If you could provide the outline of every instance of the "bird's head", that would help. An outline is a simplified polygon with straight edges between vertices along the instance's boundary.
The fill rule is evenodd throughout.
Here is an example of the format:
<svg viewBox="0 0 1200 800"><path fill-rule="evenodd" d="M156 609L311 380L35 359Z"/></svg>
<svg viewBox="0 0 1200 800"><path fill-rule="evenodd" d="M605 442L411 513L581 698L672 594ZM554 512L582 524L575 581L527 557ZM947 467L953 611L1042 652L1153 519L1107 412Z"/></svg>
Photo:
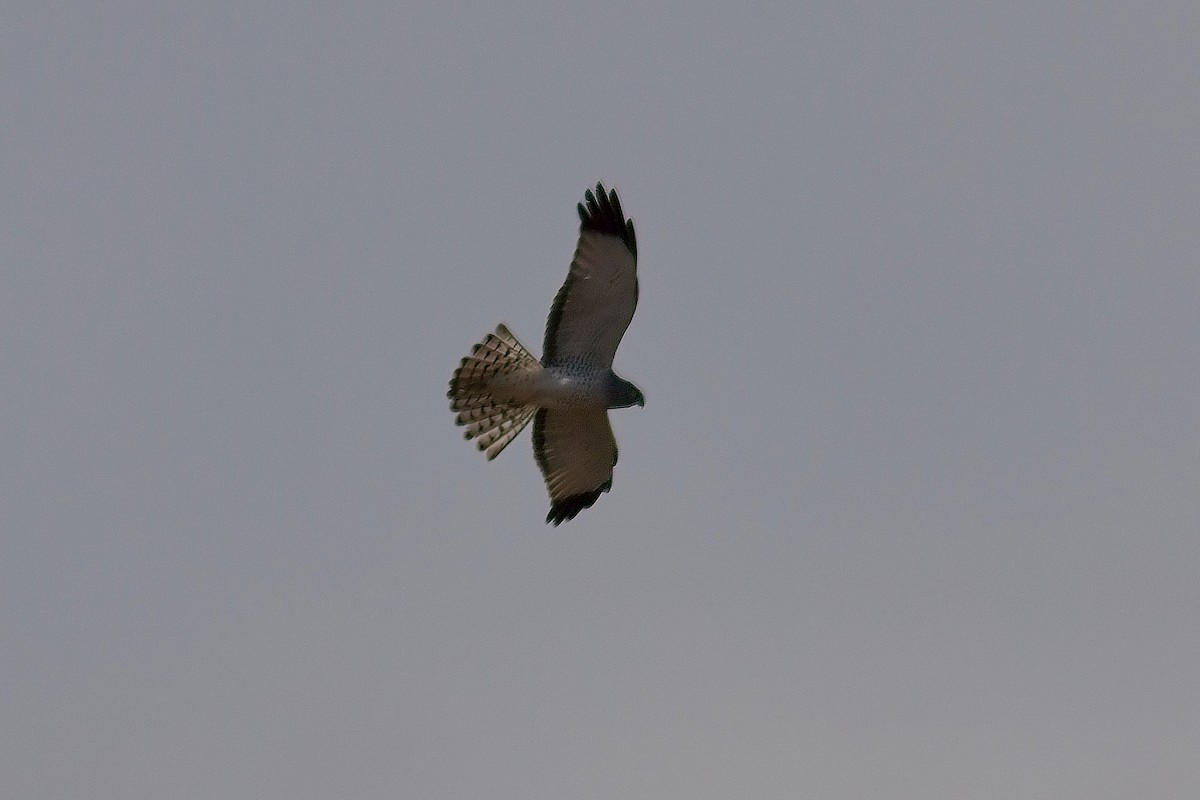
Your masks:
<svg viewBox="0 0 1200 800"><path fill-rule="evenodd" d="M609 408L622 408L636 405L644 408L645 401L642 392L633 384L613 374L614 382L614 390Z"/></svg>

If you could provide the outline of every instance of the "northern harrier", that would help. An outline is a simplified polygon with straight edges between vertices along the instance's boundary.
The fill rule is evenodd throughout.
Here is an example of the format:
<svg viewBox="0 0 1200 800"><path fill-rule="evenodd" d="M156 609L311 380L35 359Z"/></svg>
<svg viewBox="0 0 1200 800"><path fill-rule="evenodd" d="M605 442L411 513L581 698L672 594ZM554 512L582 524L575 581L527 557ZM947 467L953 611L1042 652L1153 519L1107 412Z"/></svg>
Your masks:
<svg viewBox="0 0 1200 800"><path fill-rule="evenodd" d="M581 222L579 239L566 281L556 296L547 321L542 360L538 361L502 324L473 349L454 373L448 394L457 424L466 426L465 438L475 440L491 461L534 419L533 452L546 483L552 504L546 522L558 525L594 504L600 494L610 490L618 451L606 410L645 404L640 390L611 371L615 353L637 304L636 240L632 221L625 218L617 194L598 184L577 207Z"/></svg>

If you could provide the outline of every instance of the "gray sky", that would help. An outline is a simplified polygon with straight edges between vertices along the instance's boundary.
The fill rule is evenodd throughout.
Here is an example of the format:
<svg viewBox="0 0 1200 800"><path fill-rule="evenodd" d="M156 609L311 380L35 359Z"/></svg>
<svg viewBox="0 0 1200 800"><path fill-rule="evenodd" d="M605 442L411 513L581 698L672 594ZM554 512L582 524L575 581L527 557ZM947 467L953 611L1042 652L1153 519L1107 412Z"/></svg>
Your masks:
<svg viewBox="0 0 1200 800"><path fill-rule="evenodd" d="M1200 790L1200 140L1200 12L1194 4L958 3L729 5L610 3L569 10L542 4L209 4L19 4L0 11L0 255L4 268L0 308L0 783L9 798L1087 798L1178 798ZM641 305L617 357L617 370L644 389L648 406L612 414L622 453L612 492L561 529L543 525L548 502L525 434L492 464L461 439L443 394L456 360L500 320L535 351L576 240L575 204L598 179L616 186L639 234Z"/></svg>

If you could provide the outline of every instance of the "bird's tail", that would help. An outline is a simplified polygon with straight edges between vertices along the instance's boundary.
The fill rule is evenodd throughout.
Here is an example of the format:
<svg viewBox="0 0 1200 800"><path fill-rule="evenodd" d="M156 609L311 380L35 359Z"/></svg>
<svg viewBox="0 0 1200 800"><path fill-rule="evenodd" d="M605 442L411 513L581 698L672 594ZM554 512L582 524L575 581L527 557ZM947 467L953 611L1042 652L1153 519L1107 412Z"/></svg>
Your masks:
<svg viewBox="0 0 1200 800"><path fill-rule="evenodd" d="M497 384L537 373L541 368L540 362L501 324L481 342L473 346L471 355L463 358L451 381L448 396L451 401L451 410L459 412L455 423L465 426L465 439L477 439L477 447L486 453L489 460L493 459L520 433L537 411L537 405L524 404L496 395Z"/></svg>

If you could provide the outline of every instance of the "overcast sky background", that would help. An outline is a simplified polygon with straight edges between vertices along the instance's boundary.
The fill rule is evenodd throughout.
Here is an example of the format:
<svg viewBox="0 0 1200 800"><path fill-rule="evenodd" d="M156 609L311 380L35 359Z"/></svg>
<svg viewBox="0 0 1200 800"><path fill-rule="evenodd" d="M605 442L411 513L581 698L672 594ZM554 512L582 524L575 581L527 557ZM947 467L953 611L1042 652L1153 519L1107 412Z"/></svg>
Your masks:
<svg viewBox="0 0 1200 800"><path fill-rule="evenodd" d="M0 358L0 795L15 798L1080 798L1179 798L1200 790L1200 14L1195 3L838 3L811 4L557 4L21 3L0 10ZM647 406L612 413L622 456L611 493L560 529L542 524L549 504L525 433L493 464L462 439L443 396L456 361L500 320L536 352L578 232L575 204L598 179L617 187L638 231L642 299L615 366L645 391Z"/></svg>

